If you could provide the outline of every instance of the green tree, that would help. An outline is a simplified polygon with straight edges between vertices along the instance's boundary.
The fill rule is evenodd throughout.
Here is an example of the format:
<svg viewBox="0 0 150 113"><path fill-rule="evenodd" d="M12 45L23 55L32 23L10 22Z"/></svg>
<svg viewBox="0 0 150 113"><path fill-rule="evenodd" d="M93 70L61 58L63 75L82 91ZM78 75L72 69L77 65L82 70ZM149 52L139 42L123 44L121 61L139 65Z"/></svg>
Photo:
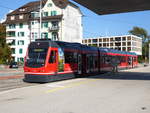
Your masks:
<svg viewBox="0 0 150 113"><path fill-rule="evenodd" d="M142 37L144 43L148 38L148 34L147 30L144 29L139 27L133 27L133 29L129 31L130 34L135 35L141 37Z"/></svg>
<svg viewBox="0 0 150 113"><path fill-rule="evenodd" d="M6 45L6 27L2 24L0 24L0 64L5 64L9 62L10 62L11 58L11 50L8 45L7 43Z"/></svg>
<svg viewBox="0 0 150 113"><path fill-rule="evenodd" d="M135 35L141 37L142 37L143 46L142 47L142 56L139 57L139 58L141 61L140 62L145 59L145 62L148 57L148 50L149 52L148 47L148 42L149 38L147 30L146 30L143 28L137 27L133 27L133 29L129 31L130 34Z"/></svg>

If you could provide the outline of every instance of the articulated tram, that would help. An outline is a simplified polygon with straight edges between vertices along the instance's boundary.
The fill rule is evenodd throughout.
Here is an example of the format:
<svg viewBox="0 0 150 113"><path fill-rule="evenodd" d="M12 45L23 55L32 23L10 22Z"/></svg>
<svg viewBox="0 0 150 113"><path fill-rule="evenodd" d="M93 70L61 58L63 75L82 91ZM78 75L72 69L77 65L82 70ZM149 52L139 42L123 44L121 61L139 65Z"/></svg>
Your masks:
<svg viewBox="0 0 150 113"><path fill-rule="evenodd" d="M133 53L121 51L105 48L90 47L88 46L77 43L71 43L58 41L44 40L36 40L35 42L31 42L28 48L27 53L25 59L24 70L25 76L24 81L29 82L49 82L59 80L72 78L77 77L82 77L88 75L101 73L107 71L112 71L112 59L114 59L120 69L127 68L133 68L137 66L138 65L137 56L135 53Z"/></svg>

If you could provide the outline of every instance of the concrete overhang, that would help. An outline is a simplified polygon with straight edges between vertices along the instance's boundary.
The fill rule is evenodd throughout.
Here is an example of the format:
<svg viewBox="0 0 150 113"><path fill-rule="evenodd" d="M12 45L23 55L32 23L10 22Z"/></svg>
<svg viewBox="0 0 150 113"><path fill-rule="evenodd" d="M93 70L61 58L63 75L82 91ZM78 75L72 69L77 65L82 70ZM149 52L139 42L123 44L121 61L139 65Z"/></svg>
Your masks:
<svg viewBox="0 0 150 113"><path fill-rule="evenodd" d="M123 13L128 12L139 11L150 10L150 0L73 0L76 2L82 5L96 13L100 15L108 14Z"/></svg>

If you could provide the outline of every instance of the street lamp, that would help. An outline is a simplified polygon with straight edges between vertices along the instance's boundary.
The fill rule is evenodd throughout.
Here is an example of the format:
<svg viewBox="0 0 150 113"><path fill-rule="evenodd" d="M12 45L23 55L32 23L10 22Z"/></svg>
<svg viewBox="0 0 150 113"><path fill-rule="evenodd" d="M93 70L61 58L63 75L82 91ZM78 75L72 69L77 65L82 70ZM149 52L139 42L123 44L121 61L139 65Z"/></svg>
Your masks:
<svg viewBox="0 0 150 113"><path fill-rule="evenodd" d="M39 0L40 4L40 12L39 10L40 14L40 19L39 32L39 39L41 39L41 30L42 18L42 10L41 12L42 6L42 0Z"/></svg>

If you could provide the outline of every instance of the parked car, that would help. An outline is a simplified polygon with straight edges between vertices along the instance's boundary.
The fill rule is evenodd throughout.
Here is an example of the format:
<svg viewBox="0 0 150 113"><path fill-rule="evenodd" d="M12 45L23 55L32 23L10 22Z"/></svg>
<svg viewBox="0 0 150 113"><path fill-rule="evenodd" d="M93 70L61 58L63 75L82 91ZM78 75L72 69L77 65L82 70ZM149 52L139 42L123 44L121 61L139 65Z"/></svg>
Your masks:
<svg viewBox="0 0 150 113"><path fill-rule="evenodd" d="M18 66L17 62L11 62L9 66L9 68L18 68Z"/></svg>

